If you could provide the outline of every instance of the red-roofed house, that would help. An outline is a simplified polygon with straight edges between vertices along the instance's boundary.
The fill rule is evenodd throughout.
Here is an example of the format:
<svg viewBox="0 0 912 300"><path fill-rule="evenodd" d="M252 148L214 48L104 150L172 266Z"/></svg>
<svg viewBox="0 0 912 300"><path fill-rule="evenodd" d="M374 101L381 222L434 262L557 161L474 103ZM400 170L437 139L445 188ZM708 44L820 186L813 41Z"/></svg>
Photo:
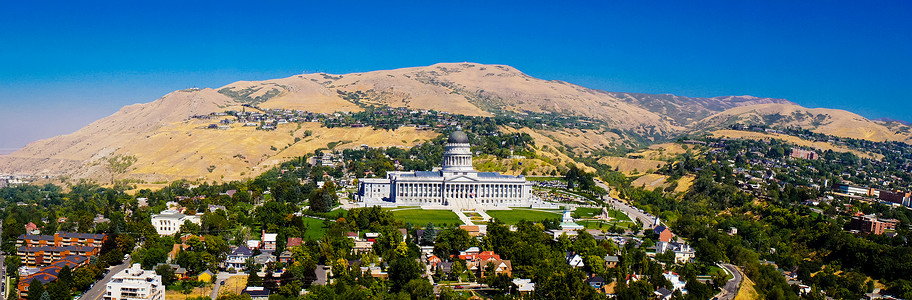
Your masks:
<svg viewBox="0 0 912 300"><path fill-rule="evenodd" d="M303 241L302 238L299 238L291 237L287 239L286 248L290 247L294 247L301 246Z"/></svg>
<svg viewBox="0 0 912 300"><path fill-rule="evenodd" d="M27 233L36 234L38 233L38 226L35 224L31 222L30 222L24 226Z"/></svg>

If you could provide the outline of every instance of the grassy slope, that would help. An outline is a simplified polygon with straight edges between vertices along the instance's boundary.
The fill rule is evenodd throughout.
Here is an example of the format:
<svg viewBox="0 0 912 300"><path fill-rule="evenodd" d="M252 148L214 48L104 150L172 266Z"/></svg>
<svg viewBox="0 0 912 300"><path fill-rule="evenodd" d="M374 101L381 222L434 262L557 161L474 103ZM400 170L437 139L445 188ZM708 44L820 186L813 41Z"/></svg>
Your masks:
<svg viewBox="0 0 912 300"><path fill-rule="evenodd" d="M749 278L745 277L742 283L735 300L750 300L761 299L754 287L754 284Z"/></svg>

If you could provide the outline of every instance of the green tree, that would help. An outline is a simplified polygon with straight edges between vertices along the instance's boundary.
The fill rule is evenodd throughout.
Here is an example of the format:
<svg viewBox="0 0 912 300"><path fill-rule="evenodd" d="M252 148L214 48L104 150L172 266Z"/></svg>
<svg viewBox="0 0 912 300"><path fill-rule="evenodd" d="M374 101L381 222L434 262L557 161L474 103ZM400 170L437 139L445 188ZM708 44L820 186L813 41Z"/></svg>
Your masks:
<svg viewBox="0 0 912 300"><path fill-rule="evenodd" d="M422 271L422 267L419 262L414 259L406 257L399 257L391 262L388 273L391 284L391 290L394 292L399 292L412 280L420 278Z"/></svg>
<svg viewBox="0 0 912 300"><path fill-rule="evenodd" d="M168 286L170 285L177 279L171 266L163 264L155 268L155 273L161 276L163 285Z"/></svg>
<svg viewBox="0 0 912 300"><path fill-rule="evenodd" d="M263 286L263 280L259 276L255 270L248 270L249 275L247 283L247 286Z"/></svg>
<svg viewBox="0 0 912 300"><path fill-rule="evenodd" d="M72 294L70 288L64 283L59 281L55 281L50 283L46 286L46 293L48 293L51 299L72 299Z"/></svg>
<svg viewBox="0 0 912 300"><path fill-rule="evenodd" d="M38 280L34 280L30 283L27 295L27 300L40 300L43 293L44 295L45 292L45 287L43 283L42 283Z"/></svg>
<svg viewBox="0 0 912 300"><path fill-rule="evenodd" d="M458 254L461 251L466 249L471 246L472 238L465 229L457 228L446 228L438 233L434 246L434 253L439 257L448 257L454 254Z"/></svg>
<svg viewBox="0 0 912 300"><path fill-rule="evenodd" d="M407 292L411 297L411 299L435 299L434 291L433 287L428 280L422 279L420 278L411 280L403 287L403 291Z"/></svg>

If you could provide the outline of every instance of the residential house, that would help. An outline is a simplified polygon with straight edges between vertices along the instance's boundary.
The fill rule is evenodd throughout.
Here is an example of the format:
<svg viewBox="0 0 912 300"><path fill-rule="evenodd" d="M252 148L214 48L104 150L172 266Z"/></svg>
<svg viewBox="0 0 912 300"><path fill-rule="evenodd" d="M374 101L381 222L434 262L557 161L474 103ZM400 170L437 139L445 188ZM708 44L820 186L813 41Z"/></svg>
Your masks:
<svg viewBox="0 0 912 300"><path fill-rule="evenodd" d="M29 222L29 223L25 225L25 230L27 233L34 234L39 234L40 232L37 225L32 222Z"/></svg>
<svg viewBox="0 0 912 300"><path fill-rule="evenodd" d="M605 285L606 281L603 277L597 275L593 275L591 276L584 281L591 286L596 289L600 289L601 287Z"/></svg>
<svg viewBox="0 0 912 300"><path fill-rule="evenodd" d="M606 269L608 269L616 267L619 262L619 257L617 256L607 255L602 259L605 261L605 265Z"/></svg>
<svg viewBox="0 0 912 300"><path fill-rule="evenodd" d="M436 264L436 268L435 270L436 274L441 275L448 274L452 272L453 262L446 261L442 261L442 262Z"/></svg>
<svg viewBox="0 0 912 300"><path fill-rule="evenodd" d="M436 265L442 261L440 258L435 255L431 255L427 257L427 266L428 264L430 270L434 270L436 269Z"/></svg>
<svg viewBox="0 0 912 300"><path fill-rule="evenodd" d="M287 239L286 246L285 246L287 250L287 248L300 246L303 244L303 240L302 238L290 237Z"/></svg>
<svg viewBox="0 0 912 300"><path fill-rule="evenodd" d="M288 250L285 250L278 256L279 262L284 263L288 263L292 262L292 252Z"/></svg>
<svg viewBox="0 0 912 300"><path fill-rule="evenodd" d="M660 288L654 292L654 296L655 295L657 300L666 300L670 299L673 294L673 291L671 291L664 287Z"/></svg>
<svg viewBox="0 0 912 300"><path fill-rule="evenodd" d="M215 278L215 276L212 272L208 270L205 270L202 272L196 277L198 281L209 283L213 282L213 278Z"/></svg>
<svg viewBox="0 0 912 300"><path fill-rule="evenodd" d="M672 285L671 291L680 290L683 294L687 294L686 283L681 277L681 276L674 272L670 271L667 271L662 274Z"/></svg>
<svg viewBox="0 0 912 300"><path fill-rule="evenodd" d="M264 268L267 264L272 263L277 261L276 256L273 255L269 252L262 252L262 253L253 257L254 263L263 266Z"/></svg>
<svg viewBox="0 0 912 300"><path fill-rule="evenodd" d="M463 260L465 260L467 269L473 272L478 276L484 277L490 274L485 274L488 263L492 263L496 269L492 270L497 274L503 274L510 275L512 272L512 266L510 260L502 260L499 255L491 251L482 251L477 247L472 247L464 251L461 251L457 257Z"/></svg>
<svg viewBox="0 0 912 300"><path fill-rule="evenodd" d="M252 251L248 248L243 245L234 249L228 256L226 260L226 268L231 269L240 270L244 270L246 267L246 263L247 259L252 257Z"/></svg>
<svg viewBox="0 0 912 300"><path fill-rule="evenodd" d="M246 294L250 296L251 300L269 300L270 290L263 287L254 287L248 286L243 290L241 294Z"/></svg>
<svg viewBox="0 0 912 300"><path fill-rule="evenodd" d="M661 225L654 227L654 233L658 235L658 237L659 241L666 242L670 242L674 236L670 229L662 225Z"/></svg>
<svg viewBox="0 0 912 300"><path fill-rule="evenodd" d="M262 246L262 242L259 240L249 240L246 242L246 246L250 249L260 249Z"/></svg>
<svg viewBox="0 0 912 300"><path fill-rule="evenodd" d="M262 250L265 251L275 251L277 248L277 238L278 234L276 233L267 233L263 232L263 246Z"/></svg>
<svg viewBox="0 0 912 300"><path fill-rule="evenodd" d="M673 252L675 257L675 263L683 264L691 260L695 257L695 253L694 249L685 243L669 242L660 241L656 245L656 253L665 253L669 251Z"/></svg>
<svg viewBox="0 0 912 300"><path fill-rule="evenodd" d="M584 264L582 256L576 253L571 252L567 251L565 259L566 261L571 267L578 268L582 267L586 264Z"/></svg>
<svg viewBox="0 0 912 300"><path fill-rule="evenodd" d="M520 295L527 295L535 291L535 283L531 282L531 279L526 279L516 278L512 280L512 284L516 287L516 291L520 293Z"/></svg>

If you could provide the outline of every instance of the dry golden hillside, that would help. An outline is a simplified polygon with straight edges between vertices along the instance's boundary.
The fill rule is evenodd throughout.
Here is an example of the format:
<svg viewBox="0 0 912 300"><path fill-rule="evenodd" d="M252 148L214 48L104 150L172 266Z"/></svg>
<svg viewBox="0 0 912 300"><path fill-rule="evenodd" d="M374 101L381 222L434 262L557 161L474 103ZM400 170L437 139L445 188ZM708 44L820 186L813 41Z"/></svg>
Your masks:
<svg viewBox="0 0 912 300"><path fill-rule="evenodd" d="M288 158L302 155L332 143L343 143L338 147L361 146L410 146L434 137L436 133L407 127L394 131L374 130L370 128L321 128L317 123L283 124L273 131L261 131L235 124L223 130L201 128L216 121L193 118L213 113L231 111L262 112L268 109L296 110L317 113L358 112L368 105L386 105L477 116L511 115L520 118L543 113L579 118L598 129L568 129L564 126L538 129L503 127L505 131L528 132L536 141L538 155L536 172L546 172L573 162L565 151L584 156L594 152L617 147L640 145L692 132L714 130L738 121L762 121L766 124L805 126L821 133L875 140L909 141L910 127L894 122L873 122L846 111L803 108L785 100L744 96L731 96L707 98L608 92L591 89L561 81L537 79L509 66L468 63L442 63L429 66L338 75L319 73L262 81L239 81L223 87L175 91L149 103L130 105L73 133L35 142L7 156L0 156L0 173L40 175L65 175L75 178L93 178L106 183L112 177L104 161L114 156L134 156L137 160L130 169L114 177L140 179L150 182L186 178L190 179L225 180L251 177ZM648 158L660 160L681 149L653 149ZM650 165L636 168L642 173L657 163L647 161ZM304 136L309 129L313 136Z"/></svg>
<svg viewBox="0 0 912 300"><path fill-rule="evenodd" d="M810 109L795 105L771 104L759 104L732 108L707 118L697 123L693 128L715 128L736 123L747 124L763 124L777 126L794 126L808 129L818 133L843 137L876 141L897 141L912 142L912 133L908 130L908 126L900 125L894 125L895 129L888 128L883 122L875 122L853 113L842 110L819 108Z"/></svg>

